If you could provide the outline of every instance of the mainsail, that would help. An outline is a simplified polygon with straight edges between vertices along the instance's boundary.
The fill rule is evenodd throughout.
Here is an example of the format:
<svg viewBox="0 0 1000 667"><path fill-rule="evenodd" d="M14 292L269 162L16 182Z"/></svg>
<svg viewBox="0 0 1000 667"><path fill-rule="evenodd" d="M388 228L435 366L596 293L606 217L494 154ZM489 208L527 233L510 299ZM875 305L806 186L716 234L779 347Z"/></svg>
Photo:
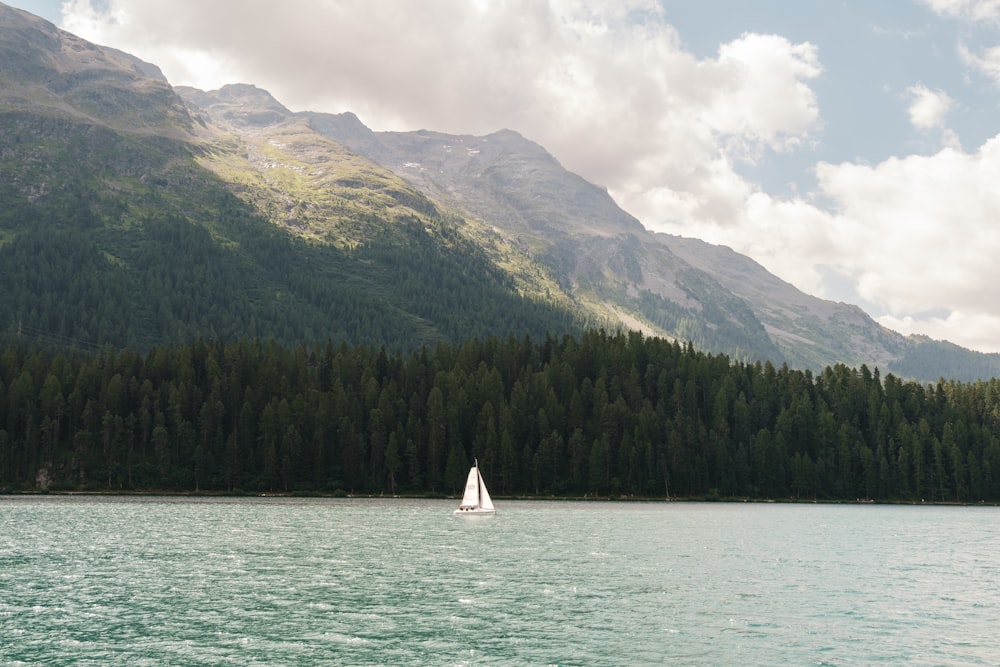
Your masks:
<svg viewBox="0 0 1000 667"><path fill-rule="evenodd" d="M478 468L474 466L470 470L468 475L464 493L460 507L465 508L471 508L478 507L480 502L480 478Z"/></svg>

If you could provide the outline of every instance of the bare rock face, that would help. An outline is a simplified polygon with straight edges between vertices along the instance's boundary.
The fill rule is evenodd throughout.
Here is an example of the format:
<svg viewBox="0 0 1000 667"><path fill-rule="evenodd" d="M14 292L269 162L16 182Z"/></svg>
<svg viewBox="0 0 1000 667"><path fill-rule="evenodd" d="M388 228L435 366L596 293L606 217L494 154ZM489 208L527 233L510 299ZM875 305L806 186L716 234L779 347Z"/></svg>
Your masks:
<svg viewBox="0 0 1000 667"><path fill-rule="evenodd" d="M176 90L189 105L198 108L212 116L216 121L228 124L238 129L261 128L277 125L291 118L293 114L266 91L250 84L229 84L216 91L207 92L188 87L178 87Z"/></svg>

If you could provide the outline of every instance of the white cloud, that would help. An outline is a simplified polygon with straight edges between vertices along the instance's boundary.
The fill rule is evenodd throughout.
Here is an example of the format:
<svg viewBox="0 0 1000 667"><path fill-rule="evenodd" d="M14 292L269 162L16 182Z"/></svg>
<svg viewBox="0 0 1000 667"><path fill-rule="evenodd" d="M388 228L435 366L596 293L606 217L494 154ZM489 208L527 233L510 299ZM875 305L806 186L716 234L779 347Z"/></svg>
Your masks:
<svg viewBox="0 0 1000 667"><path fill-rule="evenodd" d="M1000 20L1000 0L923 0L926 5L940 15L957 17L974 21L995 21Z"/></svg>
<svg viewBox="0 0 1000 667"><path fill-rule="evenodd" d="M882 311L881 324L905 334L920 333L980 350L1000 352L1000 316L997 312L996 291L989 287L1000 283L1000 228L994 222L1000 218L1000 194L994 185L1000 178L1000 135L971 154L949 147L933 155L890 159L873 166L857 164L821 164L817 169L821 195L834 202L834 211L827 212L805 199L779 200L758 192L747 198L746 222L733 230L706 229L705 240L727 244L751 256L779 276L810 293L831 297L824 268L850 281L861 299Z"/></svg>
<svg viewBox="0 0 1000 667"><path fill-rule="evenodd" d="M781 36L745 34L738 39L720 47L718 60L713 64L724 77L724 84L716 87L716 96L709 114L710 122L718 132L760 142L772 148L785 148L795 146L802 136L810 130L818 118L815 94L806 83L821 73L816 47L808 43L794 45Z"/></svg>
<svg viewBox="0 0 1000 667"><path fill-rule="evenodd" d="M993 81L994 86L1000 87L1000 46L988 48L983 51L981 55L974 54L965 44L960 44L958 49L961 60L967 65L979 71Z"/></svg>
<svg viewBox="0 0 1000 667"><path fill-rule="evenodd" d="M910 105L908 110L911 124L918 129L925 130L944 126L945 119L954 104L954 100L944 92L939 90L931 90L922 85L908 87L907 92L911 99Z"/></svg>
<svg viewBox="0 0 1000 667"><path fill-rule="evenodd" d="M1000 26L1000 0L923 0L924 4L940 15L958 18L971 23L985 23L995 28ZM975 52L965 44L960 42L957 48L960 60L967 66L973 68L992 80L995 86L1000 87L1000 45L984 49L980 52Z"/></svg>
<svg viewBox="0 0 1000 667"><path fill-rule="evenodd" d="M854 279L861 297L884 307L889 312L885 320L908 330L918 330L982 349L1000 350L999 327L994 327L992 338L984 334L986 324L997 322L995 292L982 286L999 284L1000 266L994 259L1000 254L1000 231L994 223L1000 213L1000 196L994 185L1000 177L1000 136L986 143L973 155L949 148L934 155L890 159L874 167L853 164L820 165L818 172L821 190L838 204L836 225L850 242L837 259ZM939 310L951 313L948 317L916 315ZM976 327L963 324L976 322Z"/></svg>
<svg viewBox="0 0 1000 667"><path fill-rule="evenodd" d="M833 203L830 211L819 207L810 199L780 199L755 191L745 198L741 224L728 228L702 227L700 236L707 241L725 244L756 259L775 274L809 293L833 298L828 272L850 282L861 301L873 308L882 324L905 334L920 333L980 350L1000 352L1000 317L994 285L1000 284L1000 228L995 223L1000 217L1000 143L999 135L972 154L948 147L932 155L889 159L874 166L852 163L818 165L819 196Z"/></svg>

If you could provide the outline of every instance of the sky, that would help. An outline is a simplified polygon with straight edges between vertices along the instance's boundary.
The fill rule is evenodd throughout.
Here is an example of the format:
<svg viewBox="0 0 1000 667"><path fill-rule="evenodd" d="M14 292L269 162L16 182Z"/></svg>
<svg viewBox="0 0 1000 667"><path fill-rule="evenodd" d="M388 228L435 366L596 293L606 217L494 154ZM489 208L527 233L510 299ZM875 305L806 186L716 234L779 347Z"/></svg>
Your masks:
<svg viewBox="0 0 1000 667"><path fill-rule="evenodd" d="M729 246L810 295L859 305L880 323L904 334L923 334L989 353L1000 349L1000 0L565 0L170 0L4 0L91 41L121 49L158 65L172 84L210 89L237 82L256 84L294 111L354 112L373 130L428 130L481 136L508 127L544 146L568 169L601 186L649 229Z"/></svg>

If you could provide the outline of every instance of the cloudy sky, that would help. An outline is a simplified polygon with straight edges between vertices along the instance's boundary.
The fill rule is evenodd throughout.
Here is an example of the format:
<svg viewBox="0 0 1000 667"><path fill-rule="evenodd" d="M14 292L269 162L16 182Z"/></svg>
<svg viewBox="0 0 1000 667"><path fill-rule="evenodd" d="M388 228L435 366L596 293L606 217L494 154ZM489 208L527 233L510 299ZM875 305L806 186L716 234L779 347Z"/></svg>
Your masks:
<svg viewBox="0 0 1000 667"><path fill-rule="evenodd" d="M1000 0L810 0L420 0L170 0L5 0L92 41L123 49L159 65L171 82L212 89L231 82L250 82L268 90L292 110L353 111L374 130L432 129L452 133L484 134L508 127L543 145L569 169L604 187L648 228L731 246L809 294L860 305L883 324L904 333L921 333L983 351L1000 352L1000 25Z"/></svg>

